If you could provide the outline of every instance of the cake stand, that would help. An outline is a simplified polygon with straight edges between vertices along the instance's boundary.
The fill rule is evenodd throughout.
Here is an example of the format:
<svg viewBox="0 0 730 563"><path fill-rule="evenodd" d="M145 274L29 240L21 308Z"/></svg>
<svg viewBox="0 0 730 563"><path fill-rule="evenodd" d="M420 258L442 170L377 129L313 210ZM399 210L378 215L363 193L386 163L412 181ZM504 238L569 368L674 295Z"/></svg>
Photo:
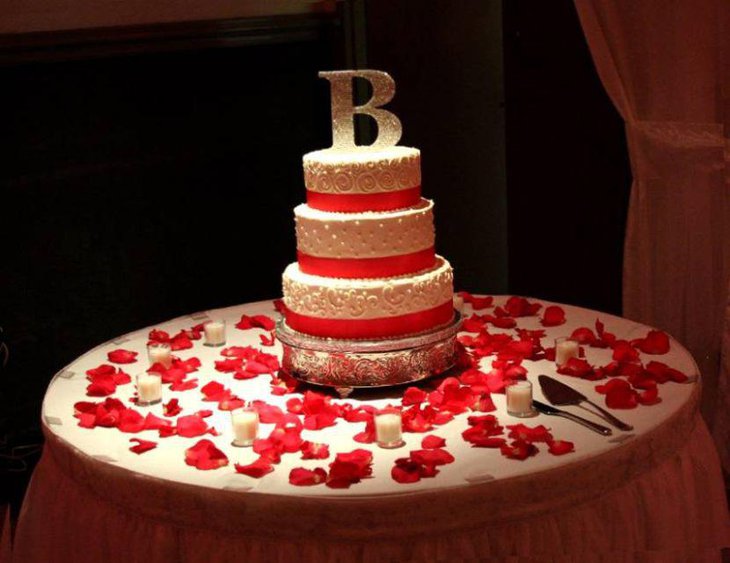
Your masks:
<svg viewBox="0 0 730 563"><path fill-rule="evenodd" d="M276 336L283 346L283 368L295 378L310 384L332 387L344 398L357 388L372 388L396 386L415 382L443 373L455 365L456 357L456 338L461 322L461 314L456 310L453 320L448 324L430 331L400 338L371 340L338 339L314 337L292 330L283 318L277 323Z"/></svg>

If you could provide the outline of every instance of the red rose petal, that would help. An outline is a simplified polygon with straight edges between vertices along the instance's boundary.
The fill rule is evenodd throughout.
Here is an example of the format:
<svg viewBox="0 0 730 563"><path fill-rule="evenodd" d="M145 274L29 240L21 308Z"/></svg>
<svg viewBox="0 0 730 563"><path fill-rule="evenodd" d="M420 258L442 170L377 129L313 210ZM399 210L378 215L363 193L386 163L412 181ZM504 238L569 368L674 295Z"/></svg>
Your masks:
<svg viewBox="0 0 730 563"><path fill-rule="evenodd" d="M328 445L326 444L306 441L301 444L302 459L324 459L328 458L330 454Z"/></svg>
<svg viewBox="0 0 730 563"><path fill-rule="evenodd" d="M507 428L511 430L508 436L511 439L519 440L531 443L540 442L548 442L552 441L552 436L549 431L545 426L541 425L534 427L530 427L523 424L518 424L514 425L508 425Z"/></svg>
<svg viewBox="0 0 730 563"><path fill-rule="evenodd" d="M158 430L163 427L171 427L172 423L167 420L157 416L152 413L148 413L145 417L143 423L143 430Z"/></svg>
<svg viewBox="0 0 730 563"><path fill-rule="evenodd" d="M172 398L167 403L163 405L163 412L164 416L172 417L178 415L182 410L179 404L179 400L176 398Z"/></svg>
<svg viewBox="0 0 730 563"><path fill-rule="evenodd" d="M192 415L182 416L177 419L176 426L177 434L183 437L187 437L187 438L200 436L207 433L210 430L208 425L199 414L194 414Z"/></svg>
<svg viewBox="0 0 730 563"><path fill-rule="evenodd" d="M476 310L491 307L493 304L493 296L482 296L484 297L475 296L470 293L465 291L462 291L457 294L461 296L465 303L471 304L472 308Z"/></svg>
<svg viewBox="0 0 730 563"><path fill-rule="evenodd" d="M558 326L566 323L565 312L561 307L557 306L548 306L545 310L542 317L541 322L542 325L547 327Z"/></svg>
<svg viewBox="0 0 730 563"><path fill-rule="evenodd" d="M272 331L275 327L275 321L271 318L265 315L259 315L249 316L244 314L239 322L235 325L237 329L244 330L255 328L262 328L267 331Z"/></svg>
<svg viewBox="0 0 730 563"><path fill-rule="evenodd" d="M591 329L586 327L582 327L574 330L571 334L569 339L577 342L581 344L591 345L597 340L595 335Z"/></svg>
<svg viewBox="0 0 730 563"><path fill-rule="evenodd" d="M198 379L190 379L188 380L180 380L175 382L170 386L170 390L175 391L185 391L193 389L197 387L198 383Z"/></svg>
<svg viewBox="0 0 730 563"><path fill-rule="evenodd" d="M534 444L521 440L515 440L510 444L503 444L500 448L502 455L511 459L524 460L537 454L539 450L537 448Z"/></svg>
<svg viewBox="0 0 730 563"><path fill-rule="evenodd" d="M136 352L122 349L119 349L111 351L107 354L109 362L120 364L127 364L136 362L138 353Z"/></svg>
<svg viewBox="0 0 730 563"><path fill-rule="evenodd" d="M561 440L554 440L548 443L548 451L553 455L563 455L574 451L574 445L572 442Z"/></svg>
<svg viewBox="0 0 730 563"><path fill-rule="evenodd" d="M670 343L668 335L662 331L654 330L650 330L646 337L642 339L633 340L631 344L646 354L659 355L668 353L670 348Z"/></svg>
<svg viewBox="0 0 730 563"><path fill-rule="evenodd" d="M422 448L427 449L431 449L442 448L447 444L445 439L435 435L430 435L425 437L424 437L421 443Z"/></svg>
<svg viewBox="0 0 730 563"><path fill-rule="evenodd" d="M200 470L210 470L217 469L229 464L227 456L221 451L208 439L202 439L193 446L185 451L185 464L193 466Z"/></svg>
<svg viewBox="0 0 730 563"><path fill-rule="evenodd" d="M192 348L193 346L192 342L188 335L183 331L181 331L170 340L170 346L173 351L177 351Z"/></svg>
<svg viewBox="0 0 730 563"><path fill-rule="evenodd" d="M407 406L416 404L420 404L426 400L428 396L426 392L416 387L408 387L404 393L402 401L402 405Z"/></svg>
<svg viewBox="0 0 730 563"><path fill-rule="evenodd" d="M455 459L450 453L445 450L440 448L434 449L427 449L411 451L410 456L412 460L422 465L438 466L452 463Z"/></svg>
<svg viewBox="0 0 730 563"><path fill-rule="evenodd" d="M401 484L408 484L420 481L421 477L421 470L422 466L408 458L403 458L396 460L395 464L391 470L391 475L392 479Z"/></svg>
<svg viewBox="0 0 730 563"><path fill-rule="evenodd" d="M144 428L144 417L138 412L133 409L124 409L119 416L119 420L117 427L121 432L130 433L136 433L142 431Z"/></svg>
<svg viewBox="0 0 730 563"><path fill-rule="evenodd" d="M260 343L261 341L262 346L266 346L269 347L274 345L275 341L275 337L273 332L270 332L268 335L262 334L259 335Z"/></svg>
<svg viewBox="0 0 730 563"><path fill-rule="evenodd" d="M250 464L246 465L234 464L235 472L255 478L260 478L269 473L273 472L274 468L270 460L262 456L257 459L257 460Z"/></svg>
<svg viewBox="0 0 730 563"><path fill-rule="evenodd" d="M613 343L613 354L612 359L619 362L633 362L639 360L639 353L633 346L626 341L620 340Z"/></svg>
<svg viewBox="0 0 730 563"><path fill-rule="evenodd" d="M137 438L131 438L129 442L137 442L137 445L130 447L129 449L136 454L141 454L157 447L157 443L153 441L150 441Z"/></svg>
<svg viewBox="0 0 730 563"><path fill-rule="evenodd" d="M289 483L295 486L314 486L326 482L327 478L327 473L325 469L321 468L316 468L313 470L302 468L295 468L290 471L289 478Z"/></svg>
<svg viewBox="0 0 730 563"><path fill-rule="evenodd" d="M157 329L152 329L148 336L149 342L169 343L170 339L170 335L165 331Z"/></svg>
<svg viewBox="0 0 730 563"><path fill-rule="evenodd" d="M585 360L581 358L570 358L568 361L557 369L557 373L570 376L588 379L592 379L595 374L593 367Z"/></svg>

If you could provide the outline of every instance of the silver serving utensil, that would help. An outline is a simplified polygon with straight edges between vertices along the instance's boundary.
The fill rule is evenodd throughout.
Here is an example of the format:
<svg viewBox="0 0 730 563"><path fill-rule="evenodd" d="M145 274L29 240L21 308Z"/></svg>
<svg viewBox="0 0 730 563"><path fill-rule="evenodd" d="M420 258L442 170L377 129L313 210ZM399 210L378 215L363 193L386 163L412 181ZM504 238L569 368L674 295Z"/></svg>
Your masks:
<svg viewBox="0 0 730 563"><path fill-rule="evenodd" d="M596 432L605 436L612 435L612 430L609 428L568 412L556 408L552 406L533 399L532 401L534 408L543 414L549 415L560 416L576 422Z"/></svg>
<svg viewBox="0 0 730 563"><path fill-rule="evenodd" d="M612 425L621 430L626 431L634 430L632 426L622 421L593 402L588 399L587 397L571 387L553 378L546 375L540 375L538 378L543 393L549 402L559 406L574 405L579 406L590 413L601 417ZM598 412L586 408L581 405L583 401L593 406Z"/></svg>

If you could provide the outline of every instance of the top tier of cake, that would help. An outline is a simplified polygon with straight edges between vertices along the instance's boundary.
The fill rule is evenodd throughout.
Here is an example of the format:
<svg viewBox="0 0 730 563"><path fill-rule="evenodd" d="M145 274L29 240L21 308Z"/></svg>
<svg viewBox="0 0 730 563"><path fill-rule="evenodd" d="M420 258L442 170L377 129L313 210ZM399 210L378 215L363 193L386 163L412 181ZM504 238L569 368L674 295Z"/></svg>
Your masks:
<svg viewBox="0 0 730 563"><path fill-rule="evenodd" d="M330 150L322 150L309 153L303 157L304 178L307 191L307 204L314 209L339 212L385 211L409 207L419 203L421 195L420 150L409 147L396 146L380 150L364 150L344 153Z"/></svg>

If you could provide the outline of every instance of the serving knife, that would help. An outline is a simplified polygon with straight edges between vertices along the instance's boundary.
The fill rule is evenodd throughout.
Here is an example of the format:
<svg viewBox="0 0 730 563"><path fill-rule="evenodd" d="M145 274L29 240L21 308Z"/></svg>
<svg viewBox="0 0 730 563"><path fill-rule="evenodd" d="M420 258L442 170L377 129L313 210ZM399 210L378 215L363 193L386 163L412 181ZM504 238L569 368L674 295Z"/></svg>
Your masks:
<svg viewBox="0 0 730 563"><path fill-rule="evenodd" d="M533 399L532 403L535 409L543 414L563 417L574 421L596 432L605 436L612 435L612 430L605 426L598 424L569 412L558 409L552 406Z"/></svg>
<svg viewBox="0 0 730 563"><path fill-rule="evenodd" d="M632 426L622 421L593 402L589 400L586 396L569 386L553 378L546 375L540 375L538 379L544 395L550 403L560 406L571 405L575 405L580 406L586 410L603 418L612 425L621 430L626 431L634 430ZM593 406L599 412L595 412L580 405L583 401Z"/></svg>

